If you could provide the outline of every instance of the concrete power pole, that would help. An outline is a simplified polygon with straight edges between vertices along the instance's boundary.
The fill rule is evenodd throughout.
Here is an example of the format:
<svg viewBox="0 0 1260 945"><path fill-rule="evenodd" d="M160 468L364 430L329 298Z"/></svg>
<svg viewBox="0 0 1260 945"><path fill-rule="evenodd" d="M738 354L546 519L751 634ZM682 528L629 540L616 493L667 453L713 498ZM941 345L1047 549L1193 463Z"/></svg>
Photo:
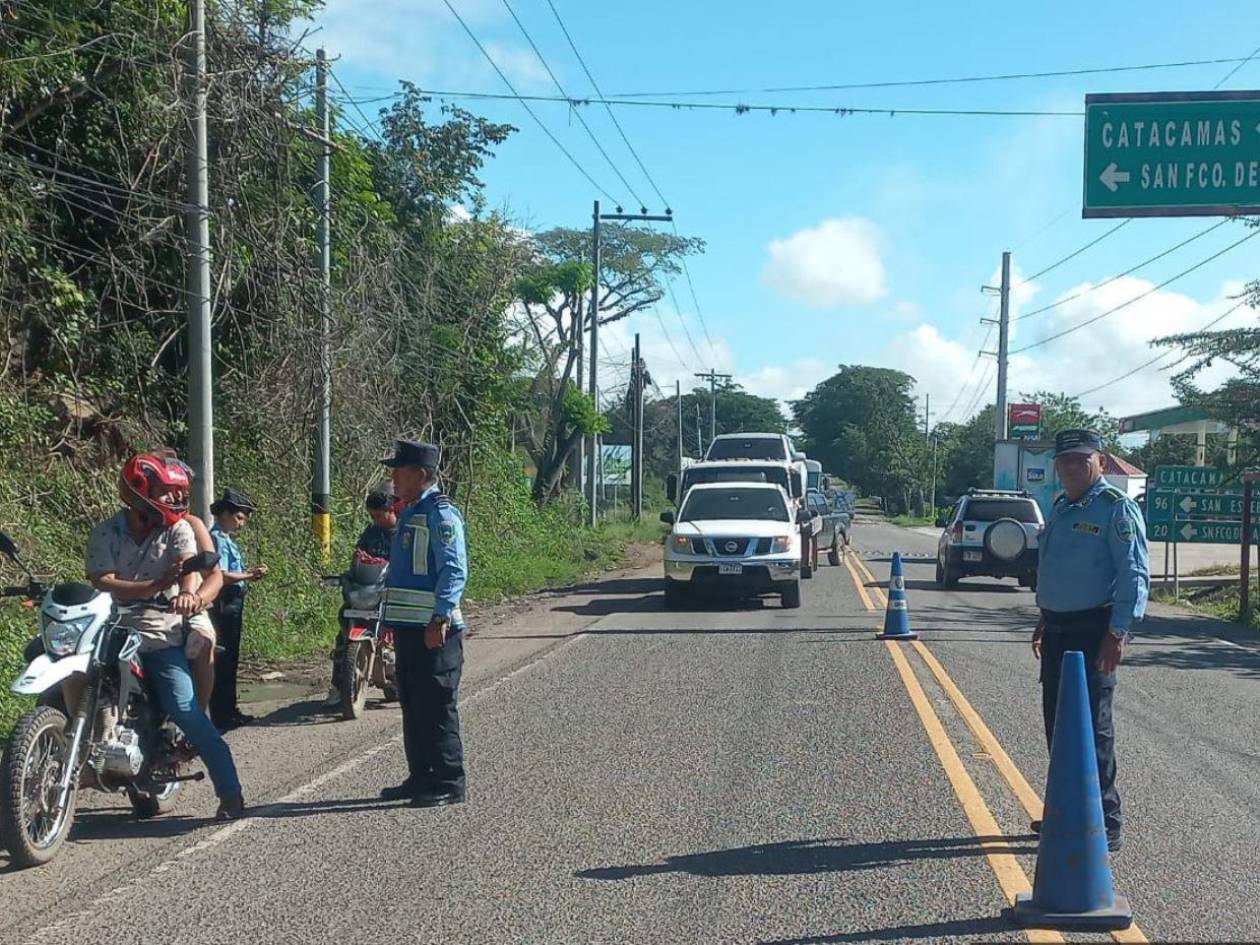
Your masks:
<svg viewBox="0 0 1260 945"><path fill-rule="evenodd" d="M189 31L186 48L185 99L189 107L189 139L186 156L187 202L185 224L188 243L186 290L188 329L188 402L189 424L188 457L195 476L192 488L191 510L205 521L210 521L209 508L214 496L213 382L211 352L211 297L206 91L205 10L204 0L189 0Z"/></svg>
<svg viewBox="0 0 1260 945"><path fill-rule="evenodd" d="M997 379L995 433L995 438L1000 441L1008 438L1007 381L1008 343L1009 337L1010 252L1006 251L1002 256L1000 296L999 335L997 358Z"/></svg>
<svg viewBox="0 0 1260 945"><path fill-rule="evenodd" d="M640 335L636 332L634 350L634 362L632 368L632 385L633 401L632 405L633 425L632 456L632 514L636 521L640 519L642 512L643 470L644 382L645 368L641 355Z"/></svg>
<svg viewBox="0 0 1260 945"><path fill-rule="evenodd" d="M718 374L712 368L710 371L705 373L696 373L695 376L701 379L708 379L710 383L711 401L710 434L710 445L716 436L716 383L719 378L727 380L731 379L732 375L726 374Z"/></svg>
<svg viewBox="0 0 1260 945"><path fill-rule="evenodd" d="M323 561L328 562L331 556L331 370L330 344L331 324L330 129L327 97L327 64L324 48L319 48L316 54L316 113L321 141L317 163L315 196L319 218L318 234L320 253L320 345L319 360L320 382L320 405L318 413L312 497L312 527Z"/></svg>
<svg viewBox="0 0 1260 945"><path fill-rule="evenodd" d="M681 382L679 379L676 383L677 438L677 467L680 477L682 472L683 448L683 417L681 393Z"/></svg>
<svg viewBox="0 0 1260 945"><path fill-rule="evenodd" d="M600 202L595 199L593 207L592 240L592 269L593 275L589 310L590 326L590 358L589 381L590 395L597 412L599 408L598 393L598 353L600 254ZM587 458L589 497L589 524L593 529L598 523L597 503L598 499L597 469L598 449L598 437L593 434L590 438L590 454Z"/></svg>

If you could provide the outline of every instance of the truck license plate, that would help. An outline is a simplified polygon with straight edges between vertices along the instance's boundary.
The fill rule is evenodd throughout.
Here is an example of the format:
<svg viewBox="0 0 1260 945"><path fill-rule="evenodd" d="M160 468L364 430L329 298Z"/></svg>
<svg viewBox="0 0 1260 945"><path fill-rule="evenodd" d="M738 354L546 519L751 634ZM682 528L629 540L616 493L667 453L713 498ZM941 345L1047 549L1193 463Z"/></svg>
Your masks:
<svg viewBox="0 0 1260 945"><path fill-rule="evenodd" d="M963 558L964 561L977 562L982 560L982 552L978 551L964 551Z"/></svg>
<svg viewBox="0 0 1260 945"><path fill-rule="evenodd" d="M740 564L718 564L718 574L726 574L733 575L742 574L743 570L743 566Z"/></svg>

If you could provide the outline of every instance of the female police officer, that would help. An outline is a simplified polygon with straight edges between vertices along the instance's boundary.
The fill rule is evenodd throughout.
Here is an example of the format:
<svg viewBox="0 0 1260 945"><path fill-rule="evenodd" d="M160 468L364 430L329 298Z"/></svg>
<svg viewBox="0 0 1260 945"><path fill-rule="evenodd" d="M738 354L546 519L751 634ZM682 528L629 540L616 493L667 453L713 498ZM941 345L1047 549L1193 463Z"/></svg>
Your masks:
<svg viewBox="0 0 1260 945"><path fill-rule="evenodd" d="M1115 785L1116 769L1112 704L1117 670L1134 622L1143 618L1149 591L1148 552L1143 520L1136 503L1102 478L1101 439L1095 431L1072 429L1056 435L1055 468L1065 491L1056 501L1040 541L1037 603L1042 613L1032 640L1033 653L1041 660L1042 705L1047 741L1052 741L1063 654L1071 649L1084 652L1104 817L1109 849L1115 853L1121 846L1121 802ZM1032 830L1040 831L1040 821L1033 821Z"/></svg>

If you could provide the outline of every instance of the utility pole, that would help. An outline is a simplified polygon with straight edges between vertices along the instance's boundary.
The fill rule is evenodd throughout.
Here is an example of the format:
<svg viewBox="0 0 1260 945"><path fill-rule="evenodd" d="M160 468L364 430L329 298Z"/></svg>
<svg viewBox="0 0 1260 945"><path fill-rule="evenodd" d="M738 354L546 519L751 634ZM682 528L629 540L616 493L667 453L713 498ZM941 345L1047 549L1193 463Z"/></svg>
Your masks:
<svg viewBox="0 0 1260 945"><path fill-rule="evenodd" d="M329 562L331 555L331 362L330 351L331 317L330 148L330 130L327 97L327 63L324 48L319 48L316 53L316 115L321 139L316 174L316 201L319 218L318 234L320 251L320 343L319 360L320 382L320 407L318 413L312 500L312 526L323 562Z"/></svg>
<svg viewBox="0 0 1260 945"><path fill-rule="evenodd" d="M590 315L590 395L598 411L598 365L599 289L601 268L600 257L600 221L646 221L673 222L672 211L667 208L665 215L653 215L645 212L625 214L619 205L614 213L601 213L599 200L595 200L593 206L592 233L592 281ZM595 482L596 458L593 454L586 462L591 481L590 487L590 525L594 528L598 521L596 501L597 489ZM592 454L598 450L598 438L594 434L591 438Z"/></svg>
<svg viewBox="0 0 1260 945"><path fill-rule="evenodd" d="M937 453L938 439L934 435L930 437L932 449L932 475L930 489L930 506L932 518L935 518L936 512L935 498L936 492L937 468Z"/></svg>
<svg viewBox="0 0 1260 945"><path fill-rule="evenodd" d="M593 206L592 241L592 280L590 309L590 361L589 382L590 394L595 410L599 410L598 389L598 353L600 254L600 227L601 217L599 200L595 200ZM598 499L598 486L596 481L598 445L597 435L592 434L590 441L591 448L588 460L589 496L589 524L593 529L598 523L597 503Z"/></svg>
<svg viewBox="0 0 1260 945"><path fill-rule="evenodd" d="M711 392L710 445L716 436L716 383L719 378L727 380L731 379L733 375L725 374L718 374L712 369L706 373L695 373L696 378L709 379Z"/></svg>
<svg viewBox="0 0 1260 945"><path fill-rule="evenodd" d="M1002 257L1000 296L999 337L997 357L997 379L995 437L1000 441L1008 438L1007 395L1007 371L1009 324L1010 268L1010 251L1004 251Z"/></svg>
<svg viewBox="0 0 1260 945"><path fill-rule="evenodd" d="M632 410L633 419L632 464L631 469L632 481L631 496L633 517L636 521L641 518L643 485L642 478L643 435L644 415L643 405L644 393L644 365L641 355L640 335L636 332L631 380L633 397Z"/></svg>
<svg viewBox="0 0 1260 945"><path fill-rule="evenodd" d="M701 414L698 399L695 403L696 419L697 454L700 458L704 456L704 451L702 439L701 424Z"/></svg>
<svg viewBox="0 0 1260 945"><path fill-rule="evenodd" d="M683 448L683 420L681 390L681 381L676 379L676 400L677 422L677 456L678 458L677 467L680 477L682 472Z"/></svg>
<svg viewBox="0 0 1260 945"><path fill-rule="evenodd" d="M930 437L930 393L925 393L925 403L924 426L925 439Z"/></svg>
<svg viewBox="0 0 1260 945"><path fill-rule="evenodd" d="M188 0L189 30L186 49L185 99L189 106L189 140L186 157L187 207L185 214L186 237L189 243L186 278L186 294L188 329L188 397L189 427L188 456L195 475L192 487L192 511L206 522L210 520L209 508L214 496L214 455L211 338L209 199L206 107L205 0Z"/></svg>

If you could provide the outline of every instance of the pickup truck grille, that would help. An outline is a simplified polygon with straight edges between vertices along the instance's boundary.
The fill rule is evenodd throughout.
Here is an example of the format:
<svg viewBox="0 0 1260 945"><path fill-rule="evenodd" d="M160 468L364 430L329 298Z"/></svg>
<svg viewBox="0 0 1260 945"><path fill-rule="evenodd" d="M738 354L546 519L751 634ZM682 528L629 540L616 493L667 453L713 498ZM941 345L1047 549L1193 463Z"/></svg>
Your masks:
<svg viewBox="0 0 1260 945"><path fill-rule="evenodd" d="M691 538L692 552L697 555L707 556L710 554L708 544L711 543L717 555L721 557L744 556L755 554L761 555L770 553L772 542L772 538L730 537L714 539Z"/></svg>

